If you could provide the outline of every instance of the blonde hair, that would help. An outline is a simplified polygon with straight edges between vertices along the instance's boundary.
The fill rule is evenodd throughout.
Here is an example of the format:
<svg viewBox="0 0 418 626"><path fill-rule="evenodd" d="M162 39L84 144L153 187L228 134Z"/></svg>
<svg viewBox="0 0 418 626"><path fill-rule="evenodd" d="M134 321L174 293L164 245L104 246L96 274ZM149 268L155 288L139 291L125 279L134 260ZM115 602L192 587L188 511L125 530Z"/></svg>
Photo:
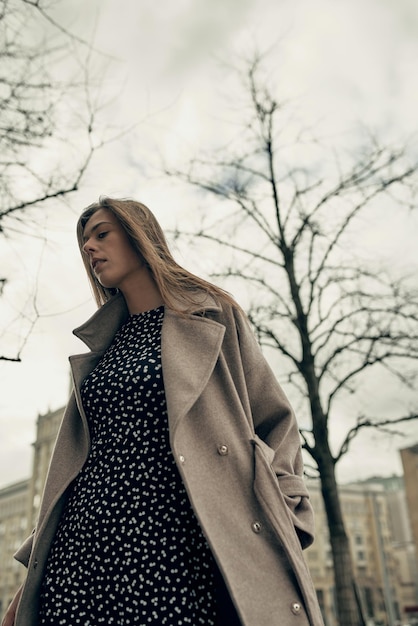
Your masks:
<svg viewBox="0 0 418 626"><path fill-rule="evenodd" d="M170 251L162 229L152 212L142 203L129 199L115 199L108 197L100 197L99 201L88 206L81 215L77 224L77 237L84 264L97 305L100 307L114 295L115 290L103 287L98 281L93 272L87 255L83 252L84 238L84 229L87 222L94 213L100 209L106 209L112 212L126 232L133 247L147 265L158 287L165 305L180 313L187 313L193 311L202 299L202 294L207 294L213 297L218 303L227 302L236 308L240 308L233 298L225 291L209 282L200 278L182 267L175 261ZM186 306L179 309L178 300L183 301Z"/></svg>

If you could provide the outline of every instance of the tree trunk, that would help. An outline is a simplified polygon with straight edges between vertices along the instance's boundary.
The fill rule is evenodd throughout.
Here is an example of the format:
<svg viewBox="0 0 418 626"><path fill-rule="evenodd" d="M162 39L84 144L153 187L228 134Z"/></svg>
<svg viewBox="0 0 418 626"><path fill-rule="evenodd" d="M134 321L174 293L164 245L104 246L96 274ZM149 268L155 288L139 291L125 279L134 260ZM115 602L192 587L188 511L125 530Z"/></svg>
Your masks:
<svg viewBox="0 0 418 626"><path fill-rule="evenodd" d="M297 325L300 336L303 356L301 366L301 371L307 385L312 417L312 425L315 441L315 447L311 452L317 463L321 481L321 489L328 522L330 540L333 558L336 603L339 622L339 626L366 626L357 592L349 541L345 528L335 474L335 463L329 445L327 418L322 407L319 391L319 383L316 373L307 316L303 309L299 287L295 277L293 251L287 248L284 252L286 269L293 300L297 314Z"/></svg>
<svg viewBox="0 0 418 626"><path fill-rule="evenodd" d="M339 626L365 626L365 620L356 587L353 565L351 555L349 540L345 530L340 501L335 475L335 468L333 460L330 454L323 454L320 465L321 487L324 504L328 522L334 569L336 602L339 621Z"/></svg>

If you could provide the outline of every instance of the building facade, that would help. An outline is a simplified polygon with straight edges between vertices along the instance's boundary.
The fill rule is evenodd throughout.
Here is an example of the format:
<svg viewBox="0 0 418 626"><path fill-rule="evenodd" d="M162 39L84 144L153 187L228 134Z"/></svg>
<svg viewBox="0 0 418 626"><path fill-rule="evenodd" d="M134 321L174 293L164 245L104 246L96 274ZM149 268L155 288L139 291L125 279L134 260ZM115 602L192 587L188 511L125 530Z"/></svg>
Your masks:
<svg viewBox="0 0 418 626"><path fill-rule="evenodd" d="M418 444L413 446L406 448L400 450L401 459L404 473L404 480L410 521L412 533L416 545L418 545L418 470Z"/></svg>
<svg viewBox="0 0 418 626"><path fill-rule="evenodd" d="M22 543L27 536L28 521L27 516L27 508L29 489L29 480L25 480L0 489L0 562L1 566L0 579L0 615L2 615L22 582L25 574L24 568L18 562L13 559L13 554Z"/></svg>
<svg viewBox="0 0 418 626"><path fill-rule="evenodd" d="M390 479L373 479L365 483L342 486L339 489L346 529L350 539L352 559L357 582L359 597L368 626L388 626L413 623L408 608L414 605L418 597L416 573L414 566L415 546L412 538L406 510L406 499L402 479L397 476ZM310 482L309 487L316 518L316 541L306 552L306 559L312 575L326 626L338 626L335 602L335 588L332 558L328 527L319 484Z"/></svg>
<svg viewBox="0 0 418 626"><path fill-rule="evenodd" d="M408 614L415 619L415 623L418 624L418 444L400 450L401 459L403 467L406 498L406 505L404 509L404 516L410 523L412 544L416 547L415 551L411 550L405 555L405 559L415 571L414 585L414 589L411 589L409 608Z"/></svg>
<svg viewBox="0 0 418 626"><path fill-rule="evenodd" d="M29 491L27 505L28 530L31 531L36 523L42 492L48 469L50 460L64 409L62 408L44 415L39 415L37 419L36 438L33 447L33 454L32 473L29 484Z"/></svg>
<svg viewBox="0 0 418 626"><path fill-rule="evenodd" d="M53 447L63 413L63 408L37 417L36 439L33 445L33 461L31 478L0 489L0 616L2 616L25 576L25 568L12 557L17 549L30 534L36 522L40 500Z"/></svg>

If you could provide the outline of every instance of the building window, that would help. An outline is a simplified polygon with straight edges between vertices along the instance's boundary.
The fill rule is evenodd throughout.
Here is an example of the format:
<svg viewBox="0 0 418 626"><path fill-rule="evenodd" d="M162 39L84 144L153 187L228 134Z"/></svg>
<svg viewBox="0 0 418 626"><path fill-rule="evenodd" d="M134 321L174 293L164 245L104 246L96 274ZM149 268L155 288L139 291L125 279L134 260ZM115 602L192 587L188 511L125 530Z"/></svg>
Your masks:
<svg viewBox="0 0 418 626"><path fill-rule="evenodd" d="M369 618L373 617L374 613L373 606L373 596L371 588L365 586L364 591L364 599L366 611Z"/></svg>

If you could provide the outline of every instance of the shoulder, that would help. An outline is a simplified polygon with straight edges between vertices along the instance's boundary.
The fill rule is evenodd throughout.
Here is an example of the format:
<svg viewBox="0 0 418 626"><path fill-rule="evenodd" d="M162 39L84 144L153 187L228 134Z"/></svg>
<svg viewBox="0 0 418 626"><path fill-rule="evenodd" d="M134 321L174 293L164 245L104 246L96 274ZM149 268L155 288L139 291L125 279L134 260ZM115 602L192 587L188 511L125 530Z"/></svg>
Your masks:
<svg viewBox="0 0 418 626"><path fill-rule="evenodd" d="M227 294L223 295L207 293L203 290L195 290L192 295L194 304L191 311L180 311L171 309L175 315L179 315L185 319L207 321L218 324L224 328L224 339L223 346L227 349L237 349L241 352L254 352L258 357L261 353L260 347L252 329L250 322L246 314L242 308L232 297ZM180 299L176 302L180 305Z"/></svg>
<svg viewBox="0 0 418 626"><path fill-rule="evenodd" d="M227 298L207 296L207 299L204 306L200 311L201 315L219 322L227 327L244 328L250 329L250 323L245 313L238 303L231 298Z"/></svg>
<svg viewBox="0 0 418 626"><path fill-rule="evenodd" d="M219 309L216 311L209 311L205 314L225 327L225 332L224 345L236 346L244 360L258 361L262 356L261 349L250 322L244 310L236 303L226 300L224 301L219 301Z"/></svg>

